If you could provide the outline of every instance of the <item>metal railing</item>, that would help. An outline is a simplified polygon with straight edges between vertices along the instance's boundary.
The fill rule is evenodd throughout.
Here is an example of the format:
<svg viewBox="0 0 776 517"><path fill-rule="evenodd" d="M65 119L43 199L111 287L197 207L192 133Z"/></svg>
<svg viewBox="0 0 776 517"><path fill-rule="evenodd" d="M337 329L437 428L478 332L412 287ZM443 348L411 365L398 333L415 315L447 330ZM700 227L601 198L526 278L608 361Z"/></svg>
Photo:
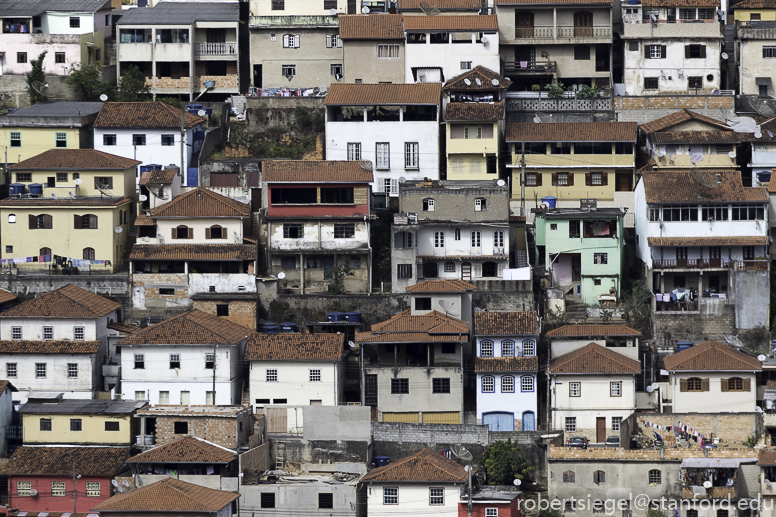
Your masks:
<svg viewBox="0 0 776 517"><path fill-rule="evenodd" d="M547 98L508 98L506 101L506 110L509 111L555 112L568 111L609 111L614 109L613 102L611 97L602 97L598 98L586 98L582 99L572 98L551 99Z"/></svg>
<svg viewBox="0 0 776 517"><path fill-rule="evenodd" d="M768 270L769 260L745 260L743 261L733 261L733 269L736 271L755 271L759 270L761 271Z"/></svg>
<svg viewBox="0 0 776 517"><path fill-rule="evenodd" d="M728 263L719 257L714 259L654 259L654 269L703 269L724 268L728 268Z"/></svg>
<svg viewBox="0 0 776 517"><path fill-rule="evenodd" d="M555 61L536 62L537 61L504 61L502 64L503 72L505 75L509 74L534 73L555 74L557 69L557 65Z"/></svg>
<svg viewBox="0 0 776 517"><path fill-rule="evenodd" d="M196 43L195 50L196 55L236 55L237 51L237 42L225 42L223 43Z"/></svg>
<svg viewBox="0 0 776 517"><path fill-rule="evenodd" d="M536 39L577 38L611 38L611 28L608 26L536 26L532 27L515 27L515 39L531 38Z"/></svg>

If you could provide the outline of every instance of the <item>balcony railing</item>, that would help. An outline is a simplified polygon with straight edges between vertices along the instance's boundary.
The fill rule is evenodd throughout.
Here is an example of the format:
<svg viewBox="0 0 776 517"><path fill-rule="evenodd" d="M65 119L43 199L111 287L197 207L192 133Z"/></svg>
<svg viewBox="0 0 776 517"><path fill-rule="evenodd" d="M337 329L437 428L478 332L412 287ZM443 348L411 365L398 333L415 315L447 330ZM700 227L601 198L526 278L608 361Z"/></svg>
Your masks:
<svg viewBox="0 0 776 517"><path fill-rule="evenodd" d="M23 425L10 425L6 427L6 439L23 439Z"/></svg>
<svg viewBox="0 0 776 517"><path fill-rule="evenodd" d="M687 499L732 499L736 497L735 485L730 487L713 487L703 490L698 490L703 487L696 487L696 491L691 487L682 487L682 498ZM704 496L702 492L706 492Z"/></svg>
<svg viewBox="0 0 776 517"><path fill-rule="evenodd" d="M656 259L653 261L654 265L654 269L703 269L728 268L728 264L724 259L718 258L713 259Z"/></svg>
<svg viewBox="0 0 776 517"><path fill-rule="evenodd" d="M733 269L736 271L749 271L768 270L769 260L745 260L743 261L735 261L733 264Z"/></svg>
<svg viewBox="0 0 776 517"><path fill-rule="evenodd" d="M236 55L237 43L231 42L226 42L224 43L197 43L195 47L196 55Z"/></svg>
<svg viewBox="0 0 776 517"><path fill-rule="evenodd" d="M502 66L504 75L513 74L529 73L530 74L546 74L548 75L555 74L557 70L557 65L555 61L536 62L534 61L505 61Z"/></svg>
<svg viewBox="0 0 776 517"><path fill-rule="evenodd" d="M546 39L593 38L611 38L611 28L608 26L560 26L556 27L550 26L535 26L533 27L516 27L515 32L515 39Z"/></svg>

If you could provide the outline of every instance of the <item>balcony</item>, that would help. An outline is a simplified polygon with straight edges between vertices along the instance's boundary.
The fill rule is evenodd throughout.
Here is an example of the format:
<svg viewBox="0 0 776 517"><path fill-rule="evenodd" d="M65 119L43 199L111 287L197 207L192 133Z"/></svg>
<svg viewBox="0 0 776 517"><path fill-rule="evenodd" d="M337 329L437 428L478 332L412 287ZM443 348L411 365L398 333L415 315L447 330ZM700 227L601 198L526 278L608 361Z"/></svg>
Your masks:
<svg viewBox="0 0 776 517"><path fill-rule="evenodd" d="M530 39L535 40L549 40L564 39L572 41L590 39L611 40L611 30L610 26L536 26L532 27L516 27L515 32L515 39L518 40Z"/></svg>
<svg viewBox="0 0 776 517"><path fill-rule="evenodd" d="M713 259L654 259L653 264L653 269L727 269L729 263L720 258L715 258Z"/></svg>
<svg viewBox="0 0 776 517"><path fill-rule="evenodd" d="M736 496L736 490L734 485L730 487L713 487L706 489L702 487L682 487L682 499L728 499L733 500Z"/></svg>
<svg viewBox="0 0 776 517"><path fill-rule="evenodd" d="M237 42L223 42L221 43L195 43L195 54L198 56L235 56L237 53Z"/></svg>
<svg viewBox="0 0 776 517"><path fill-rule="evenodd" d="M733 269L736 271L767 271L769 268L769 260L745 260L743 261L733 261Z"/></svg>
<svg viewBox="0 0 776 517"><path fill-rule="evenodd" d="M514 74L523 75L553 75L557 73L557 65L555 61L538 62L532 61L502 61L502 75L510 75Z"/></svg>
<svg viewBox="0 0 776 517"><path fill-rule="evenodd" d="M737 35L738 39L767 40L771 40L776 39L776 27L773 22L751 21L739 21L736 23L737 27Z"/></svg>

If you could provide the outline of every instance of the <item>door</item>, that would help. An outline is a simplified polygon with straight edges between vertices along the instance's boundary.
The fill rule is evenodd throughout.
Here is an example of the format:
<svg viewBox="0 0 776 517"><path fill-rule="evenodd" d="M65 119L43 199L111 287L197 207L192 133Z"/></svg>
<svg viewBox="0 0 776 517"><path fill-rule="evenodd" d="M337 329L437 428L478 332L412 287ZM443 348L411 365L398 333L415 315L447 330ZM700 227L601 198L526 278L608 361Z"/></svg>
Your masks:
<svg viewBox="0 0 776 517"><path fill-rule="evenodd" d="M532 69L535 67L536 57L536 50L534 46L520 45L515 47L515 61L519 63L520 68L525 68ZM533 27L529 30L533 31Z"/></svg>
<svg viewBox="0 0 776 517"><path fill-rule="evenodd" d="M532 411L523 412L522 431L535 431L535 415Z"/></svg>
<svg viewBox="0 0 776 517"><path fill-rule="evenodd" d="M190 405L190 392L188 391L181 391L181 405L185 405L186 406Z"/></svg>
<svg viewBox="0 0 776 517"><path fill-rule="evenodd" d="M333 278L333 274L334 262L333 256L326 256L323 261L324 279L329 279Z"/></svg>
<svg viewBox="0 0 776 517"><path fill-rule="evenodd" d="M284 407L279 408L265 408L265 412L267 425L267 433L284 433L288 432L287 415L288 410Z"/></svg>
<svg viewBox="0 0 776 517"><path fill-rule="evenodd" d="M365 405L370 406L376 406L378 402L377 396L378 394L378 388L377 375L373 374L366 374L365 377Z"/></svg>
<svg viewBox="0 0 776 517"><path fill-rule="evenodd" d="M534 38L534 15L532 12L518 11L515 14L515 20L516 38Z"/></svg>
<svg viewBox="0 0 776 517"><path fill-rule="evenodd" d="M685 247L677 247L676 250L676 263L677 267L687 267L688 263L688 249Z"/></svg>
<svg viewBox="0 0 776 517"><path fill-rule="evenodd" d="M461 266L461 272L462 280L467 281L471 281L471 270L472 268L471 263L467 262L463 262Z"/></svg>
<svg viewBox="0 0 776 517"><path fill-rule="evenodd" d="M490 413L482 414L482 425L488 425L490 431L514 431L514 414L505 412L494 412Z"/></svg>
<svg viewBox="0 0 776 517"><path fill-rule="evenodd" d="M262 88L262 65L258 64L253 66L253 86L256 88Z"/></svg>
<svg viewBox="0 0 776 517"><path fill-rule="evenodd" d="M593 37L593 16L591 12L582 11L574 14L574 37Z"/></svg>
<svg viewBox="0 0 776 517"><path fill-rule="evenodd" d="M606 417L596 417L596 442L601 443L605 442L606 436Z"/></svg>
<svg viewBox="0 0 776 517"><path fill-rule="evenodd" d="M226 30L223 28L208 28L206 37L208 43L226 43Z"/></svg>

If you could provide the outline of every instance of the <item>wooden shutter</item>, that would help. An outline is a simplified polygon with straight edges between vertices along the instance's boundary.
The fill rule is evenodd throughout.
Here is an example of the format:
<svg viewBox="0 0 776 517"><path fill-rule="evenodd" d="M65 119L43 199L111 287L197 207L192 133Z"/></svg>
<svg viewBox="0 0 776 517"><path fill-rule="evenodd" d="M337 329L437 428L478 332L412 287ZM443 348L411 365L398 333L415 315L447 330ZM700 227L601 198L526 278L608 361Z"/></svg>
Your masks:
<svg viewBox="0 0 776 517"><path fill-rule="evenodd" d="M354 189L354 204L359 205L366 205L368 202L368 188L364 187L358 187Z"/></svg>
<svg viewBox="0 0 776 517"><path fill-rule="evenodd" d="M701 379L702 386L702 390L700 390L706 392L710 391L709 384L709 378L704 378L706 379Z"/></svg>
<svg viewBox="0 0 776 517"><path fill-rule="evenodd" d="M661 51L660 56L663 60L664 59L667 57L666 47L665 45L661 45Z"/></svg>
<svg viewBox="0 0 776 517"><path fill-rule="evenodd" d="M603 186L607 186L608 184L608 172L602 172L601 175L601 185Z"/></svg>
<svg viewBox="0 0 776 517"><path fill-rule="evenodd" d="M680 392L686 392L688 391L687 386L687 379L680 379Z"/></svg>
<svg viewBox="0 0 776 517"><path fill-rule="evenodd" d="M172 239L176 239L177 237L177 228L172 228L171 233L171 237Z"/></svg>
<svg viewBox="0 0 776 517"><path fill-rule="evenodd" d="M721 390L722 392L726 392L729 391L729 386L728 379L723 379L725 378L721 379Z"/></svg>
<svg viewBox="0 0 776 517"><path fill-rule="evenodd" d="M690 47L689 45L685 45L685 59L689 59L691 54Z"/></svg>
<svg viewBox="0 0 776 517"><path fill-rule="evenodd" d="M206 228L205 231L205 235L206 239L211 239L211 228Z"/></svg>
<svg viewBox="0 0 776 517"><path fill-rule="evenodd" d="M542 186L542 182L543 174L544 173L539 172L535 173L536 177L536 186Z"/></svg>
<svg viewBox="0 0 776 517"><path fill-rule="evenodd" d="M567 183L568 186L573 186L574 184L574 173L572 172L568 172L570 173L567 173L568 182Z"/></svg>
<svg viewBox="0 0 776 517"><path fill-rule="evenodd" d="M706 45L700 45L700 58L706 58Z"/></svg>
<svg viewBox="0 0 776 517"><path fill-rule="evenodd" d="M558 182L558 178L557 173L552 173L552 184L553 186L557 186Z"/></svg>
<svg viewBox="0 0 776 517"><path fill-rule="evenodd" d="M650 59L650 45L644 45L644 55L645 59Z"/></svg>
<svg viewBox="0 0 776 517"><path fill-rule="evenodd" d="M742 380L742 389L747 392L751 391L751 379L747 378L743 379Z"/></svg>
<svg viewBox="0 0 776 517"><path fill-rule="evenodd" d="M592 173L585 173L585 185L588 186L592 186Z"/></svg>
<svg viewBox="0 0 776 517"><path fill-rule="evenodd" d="M29 215L28 217L29 229L36 229L37 225L36 215Z"/></svg>
<svg viewBox="0 0 776 517"><path fill-rule="evenodd" d="M193 239L193 228L187 228L188 234L188 239Z"/></svg>
<svg viewBox="0 0 776 517"><path fill-rule="evenodd" d="M77 229L81 229L83 228L82 224L82 216L78 215L74 215L74 228Z"/></svg>

